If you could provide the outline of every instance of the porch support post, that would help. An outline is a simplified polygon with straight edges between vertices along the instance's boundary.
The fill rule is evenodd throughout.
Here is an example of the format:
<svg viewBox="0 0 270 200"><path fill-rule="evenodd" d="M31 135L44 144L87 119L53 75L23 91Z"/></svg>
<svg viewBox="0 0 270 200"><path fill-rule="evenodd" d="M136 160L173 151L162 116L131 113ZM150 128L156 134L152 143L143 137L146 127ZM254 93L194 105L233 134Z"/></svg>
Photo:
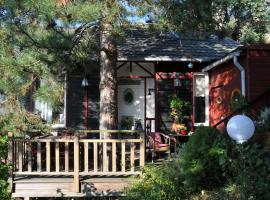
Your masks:
<svg viewBox="0 0 270 200"><path fill-rule="evenodd" d="M80 188L79 173L79 133L75 133L74 142L74 192L78 193L80 192Z"/></svg>
<svg viewBox="0 0 270 200"><path fill-rule="evenodd" d="M141 131L140 136L141 141L140 146L140 167L144 167L145 163L145 131Z"/></svg>
<svg viewBox="0 0 270 200"><path fill-rule="evenodd" d="M9 191L12 192L13 192L13 134L14 133L10 132L8 134L8 164L12 165L11 166L9 170L9 180L8 178L9 186Z"/></svg>

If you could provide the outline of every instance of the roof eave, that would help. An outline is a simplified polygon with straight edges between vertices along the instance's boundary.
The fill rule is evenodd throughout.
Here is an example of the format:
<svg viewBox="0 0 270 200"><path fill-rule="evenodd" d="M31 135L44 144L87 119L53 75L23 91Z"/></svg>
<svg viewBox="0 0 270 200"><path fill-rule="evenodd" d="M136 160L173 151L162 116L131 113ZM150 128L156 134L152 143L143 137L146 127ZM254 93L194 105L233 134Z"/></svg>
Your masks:
<svg viewBox="0 0 270 200"><path fill-rule="evenodd" d="M233 52L222 58L216 61L202 69L202 72L207 72L213 69L226 62L230 60L235 56L239 56L240 55L240 51L235 51L237 52Z"/></svg>

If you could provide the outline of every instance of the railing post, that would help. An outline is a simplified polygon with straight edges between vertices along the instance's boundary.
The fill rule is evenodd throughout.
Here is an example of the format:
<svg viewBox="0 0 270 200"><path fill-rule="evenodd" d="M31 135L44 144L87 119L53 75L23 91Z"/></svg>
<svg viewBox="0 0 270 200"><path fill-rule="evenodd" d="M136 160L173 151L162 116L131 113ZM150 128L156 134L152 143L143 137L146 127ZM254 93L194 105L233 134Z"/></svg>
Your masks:
<svg viewBox="0 0 270 200"><path fill-rule="evenodd" d="M145 132L143 131L141 131L140 136L141 141L140 146L140 167L143 167L145 164Z"/></svg>
<svg viewBox="0 0 270 200"><path fill-rule="evenodd" d="M9 191L12 192L13 192L13 134L14 133L10 132L8 134L8 164L10 164L11 165L9 171L9 181L8 179L9 185Z"/></svg>
<svg viewBox="0 0 270 200"><path fill-rule="evenodd" d="M74 139L74 192L80 192L80 188L79 173L79 133L76 133Z"/></svg>

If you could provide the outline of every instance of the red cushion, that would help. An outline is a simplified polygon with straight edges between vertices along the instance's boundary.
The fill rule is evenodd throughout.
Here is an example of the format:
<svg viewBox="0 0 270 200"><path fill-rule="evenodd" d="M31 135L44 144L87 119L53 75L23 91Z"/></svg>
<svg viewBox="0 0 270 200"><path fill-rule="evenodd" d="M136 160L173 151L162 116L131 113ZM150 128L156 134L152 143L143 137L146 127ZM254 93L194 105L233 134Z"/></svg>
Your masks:
<svg viewBox="0 0 270 200"><path fill-rule="evenodd" d="M152 135L151 136L154 141L154 142L156 145L161 144L163 143L161 137L161 136L159 132L154 132L150 134Z"/></svg>

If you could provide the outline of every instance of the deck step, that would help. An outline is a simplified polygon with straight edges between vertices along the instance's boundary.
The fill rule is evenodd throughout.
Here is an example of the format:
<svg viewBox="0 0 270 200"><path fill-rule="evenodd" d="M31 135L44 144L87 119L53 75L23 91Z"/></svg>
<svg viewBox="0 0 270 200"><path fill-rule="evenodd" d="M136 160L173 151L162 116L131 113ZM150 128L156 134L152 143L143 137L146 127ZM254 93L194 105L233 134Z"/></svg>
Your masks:
<svg viewBox="0 0 270 200"><path fill-rule="evenodd" d="M81 182L81 193L74 193L73 182L73 178L53 178L55 177L47 178L41 178L35 177L31 178L27 178L15 179L14 184L14 192L11 197L81 197L114 196L123 196L123 190L128 187L134 182L134 178L128 177L104 177L82 178L80 182Z"/></svg>

